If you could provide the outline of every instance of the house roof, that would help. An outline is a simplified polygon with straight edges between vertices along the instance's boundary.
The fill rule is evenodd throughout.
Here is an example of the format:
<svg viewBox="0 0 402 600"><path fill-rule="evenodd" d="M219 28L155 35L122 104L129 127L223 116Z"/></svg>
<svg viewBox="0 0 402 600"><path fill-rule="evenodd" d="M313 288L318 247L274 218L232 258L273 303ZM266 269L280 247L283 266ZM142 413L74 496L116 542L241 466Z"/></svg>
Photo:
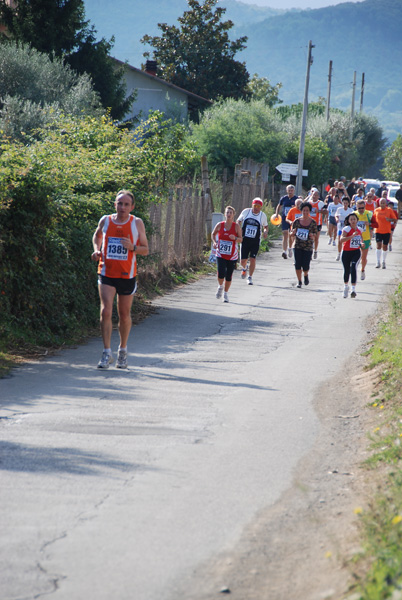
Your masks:
<svg viewBox="0 0 402 600"><path fill-rule="evenodd" d="M166 86L180 91L186 94L191 100L203 103L212 104L212 101L203 97L202 97L176 85L166 81L141 69L136 68L129 64L113 57L111 58L120 65L138 73L155 81L155 80Z"/></svg>

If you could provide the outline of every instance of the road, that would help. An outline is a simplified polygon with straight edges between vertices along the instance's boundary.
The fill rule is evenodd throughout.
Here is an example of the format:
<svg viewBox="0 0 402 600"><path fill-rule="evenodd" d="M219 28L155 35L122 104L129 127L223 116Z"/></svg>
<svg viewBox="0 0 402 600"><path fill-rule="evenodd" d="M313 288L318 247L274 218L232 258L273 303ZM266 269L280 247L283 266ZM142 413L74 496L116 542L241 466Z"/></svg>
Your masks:
<svg viewBox="0 0 402 600"><path fill-rule="evenodd" d="M366 280L358 283L356 299L343 299L342 266L322 235L318 259L312 263L309 286L297 290L292 260L282 260L279 244L258 260L254 286L248 286L235 271L229 305L215 299L216 279L212 275L176 290L157 301L158 311L133 329L129 347L129 370L96 370L102 347L100 339L14 370L11 376L0 381L0 426L1 430L0 499L1 506L0 593L2 600L24 600L49 596L61 600L177 600L185 597L182 590L191 590L191 598L204 598L203 582L196 574L220 555L235 552L245 528L251 526L261 511L275 504L284 492L292 487L296 467L313 446L322 426L312 404L319 387L342 371L366 336L367 320L384 301L402 271L399 226L386 270L374 269L374 251L370 251ZM113 348L118 344L114 331Z"/></svg>

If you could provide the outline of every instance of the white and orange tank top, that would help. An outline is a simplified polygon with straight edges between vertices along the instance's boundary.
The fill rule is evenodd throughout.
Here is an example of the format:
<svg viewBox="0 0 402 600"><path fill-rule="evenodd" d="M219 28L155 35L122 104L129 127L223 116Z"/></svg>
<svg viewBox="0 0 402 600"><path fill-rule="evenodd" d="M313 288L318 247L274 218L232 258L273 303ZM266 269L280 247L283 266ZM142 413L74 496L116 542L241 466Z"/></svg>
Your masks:
<svg viewBox="0 0 402 600"><path fill-rule="evenodd" d="M101 252L101 257L98 267L98 273L107 277L114 278L131 279L136 276L137 270L136 256L134 252L124 248L121 242L121 238L129 238L134 245L138 242L138 231L136 225L136 219L134 215L130 215L128 220L124 223L117 223L113 220L112 215L106 215L102 232L103 238Z"/></svg>
<svg viewBox="0 0 402 600"><path fill-rule="evenodd" d="M236 223L233 223L230 229L228 230L225 229L225 223L226 222L222 221L219 231L217 235L218 239L217 242L218 246L216 252L216 256L228 260L238 260L238 246L235 240L231 240L229 236L232 235L237 236L236 229Z"/></svg>

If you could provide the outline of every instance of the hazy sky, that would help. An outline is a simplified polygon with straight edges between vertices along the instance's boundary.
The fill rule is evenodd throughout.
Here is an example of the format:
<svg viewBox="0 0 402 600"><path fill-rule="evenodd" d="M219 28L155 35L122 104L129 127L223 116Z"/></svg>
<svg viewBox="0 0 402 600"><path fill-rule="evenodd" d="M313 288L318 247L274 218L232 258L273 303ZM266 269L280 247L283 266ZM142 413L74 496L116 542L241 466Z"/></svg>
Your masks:
<svg viewBox="0 0 402 600"><path fill-rule="evenodd" d="M340 3L348 1L356 2L362 0L239 0L242 2L249 4L253 4L261 6L265 6L275 8L285 8L283 9L295 8L304 9L309 8L313 9L316 8L320 8L332 5L340 4Z"/></svg>

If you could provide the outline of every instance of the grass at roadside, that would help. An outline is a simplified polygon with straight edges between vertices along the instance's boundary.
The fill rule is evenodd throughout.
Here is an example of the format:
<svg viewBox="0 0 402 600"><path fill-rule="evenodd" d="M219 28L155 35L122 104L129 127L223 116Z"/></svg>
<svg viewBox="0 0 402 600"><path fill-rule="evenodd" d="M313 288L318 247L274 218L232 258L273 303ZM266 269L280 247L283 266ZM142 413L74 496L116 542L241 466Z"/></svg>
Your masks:
<svg viewBox="0 0 402 600"><path fill-rule="evenodd" d="M364 550L360 562L362 572L353 598L364 600L402 599L402 283L391 299L389 315L382 325L370 351L370 368L376 367L381 369L381 379L372 400L371 409L376 412L376 423L370 436L372 454L364 465L375 472L378 491L361 514Z"/></svg>

